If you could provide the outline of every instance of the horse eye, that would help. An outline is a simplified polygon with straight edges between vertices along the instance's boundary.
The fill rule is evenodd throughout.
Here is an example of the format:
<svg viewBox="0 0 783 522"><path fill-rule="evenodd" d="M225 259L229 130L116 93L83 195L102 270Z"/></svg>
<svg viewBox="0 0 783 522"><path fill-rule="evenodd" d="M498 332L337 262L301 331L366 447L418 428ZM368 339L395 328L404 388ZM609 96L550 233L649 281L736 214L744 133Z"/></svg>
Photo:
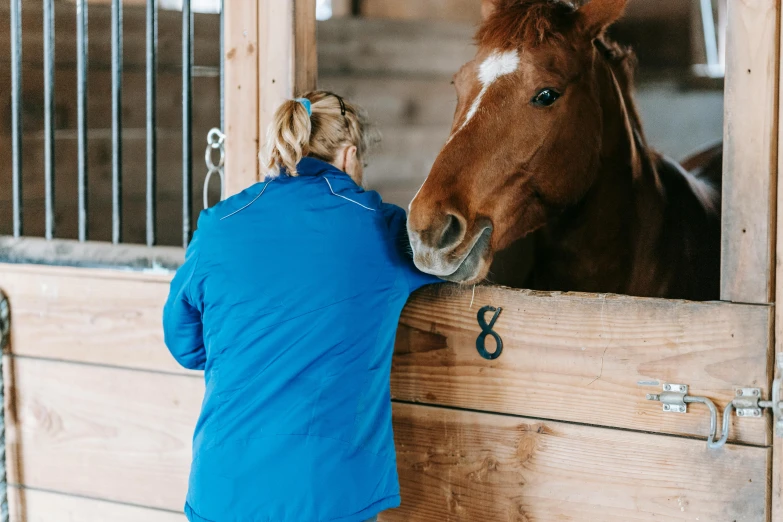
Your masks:
<svg viewBox="0 0 783 522"><path fill-rule="evenodd" d="M555 103L560 96L559 93L551 89L542 89L531 101L532 104L539 107L546 107L550 106Z"/></svg>

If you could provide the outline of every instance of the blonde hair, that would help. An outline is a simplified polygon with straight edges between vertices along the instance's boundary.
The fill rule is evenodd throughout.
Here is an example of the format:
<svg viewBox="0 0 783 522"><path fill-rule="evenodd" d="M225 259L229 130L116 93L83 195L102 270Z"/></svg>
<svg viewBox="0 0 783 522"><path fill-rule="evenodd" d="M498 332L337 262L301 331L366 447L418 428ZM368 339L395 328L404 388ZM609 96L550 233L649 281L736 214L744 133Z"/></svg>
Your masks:
<svg viewBox="0 0 783 522"><path fill-rule="evenodd" d="M289 176L298 176L296 167L303 157L308 156L333 164L340 147L348 145L356 145L359 162L365 157L372 141L366 116L358 107L329 92L323 91L315 91L303 95L311 102L312 116L308 115L305 105L295 100L287 100L277 110L267 132L266 152L262 164L268 172L267 177L277 177L283 168Z"/></svg>

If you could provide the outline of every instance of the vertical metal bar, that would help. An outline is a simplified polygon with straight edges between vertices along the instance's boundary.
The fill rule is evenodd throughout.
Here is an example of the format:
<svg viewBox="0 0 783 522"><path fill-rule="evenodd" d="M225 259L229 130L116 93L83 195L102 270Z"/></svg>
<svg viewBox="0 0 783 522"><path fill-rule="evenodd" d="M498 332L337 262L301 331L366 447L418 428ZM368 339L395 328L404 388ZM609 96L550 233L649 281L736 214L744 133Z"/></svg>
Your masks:
<svg viewBox="0 0 783 522"><path fill-rule="evenodd" d="M183 198L183 244L186 248L189 243L192 230L192 130L192 87L193 41L193 17L190 0L183 0L182 47L182 147L183 172L182 176Z"/></svg>
<svg viewBox="0 0 783 522"><path fill-rule="evenodd" d="M20 237L23 232L22 211L23 213L22 186L22 119L21 110L22 96L21 75L22 49L21 0L10 0L10 25L11 47L11 102L12 124L12 190L13 212L13 233L14 237Z"/></svg>
<svg viewBox="0 0 783 522"><path fill-rule="evenodd" d="M54 89L54 57L55 49L54 26L54 0L44 0L43 8L44 52L44 136L45 143L44 160L45 196L45 236L47 240L53 240L55 232L55 203L54 180L55 146L55 119L54 110L55 106Z"/></svg>
<svg viewBox="0 0 783 522"><path fill-rule="evenodd" d="M156 235L156 173L157 151L156 134L157 130L156 117L157 52L158 40L158 27L157 0L147 0L146 17L146 155L147 184L146 189L146 241L148 246L154 246L157 240Z"/></svg>
<svg viewBox="0 0 783 522"><path fill-rule="evenodd" d="M78 239L83 242L88 239L88 200L87 183L88 179L87 164L87 72L88 46L88 28L87 5L86 0L76 0L77 10L77 133L78 140L77 149L78 179Z"/></svg>
<svg viewBox="0 0 783 522"><path fill-rule="evenodd" d="M700 4L705 43L705 48L707 59L707 63L710 68L712 75L712 68L719 66L718 45L714 20L712 0L701 0Z"/></svg>
<svg viewBox="0 0 783 522"><path fill-rule="evenodd" d="M119 244L122 239L122 111L123 35L122 6L121 0L112 0L111 20L112 30L112 133L112 238L113 244Z"/></svg>

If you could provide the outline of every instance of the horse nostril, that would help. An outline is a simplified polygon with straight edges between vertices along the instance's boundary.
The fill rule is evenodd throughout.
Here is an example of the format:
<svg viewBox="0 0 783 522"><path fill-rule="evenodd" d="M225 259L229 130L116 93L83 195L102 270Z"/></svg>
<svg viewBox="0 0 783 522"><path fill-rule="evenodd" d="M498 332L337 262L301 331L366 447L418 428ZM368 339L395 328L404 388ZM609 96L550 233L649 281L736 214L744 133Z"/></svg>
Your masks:
<svg viewBox="0 0 783 522"><path fill-rule="evenodd" d="M446 226L437 245L439 249L445 249L459 243L463 238L463 226L461 220L452 214L448 214Z"/></svg>

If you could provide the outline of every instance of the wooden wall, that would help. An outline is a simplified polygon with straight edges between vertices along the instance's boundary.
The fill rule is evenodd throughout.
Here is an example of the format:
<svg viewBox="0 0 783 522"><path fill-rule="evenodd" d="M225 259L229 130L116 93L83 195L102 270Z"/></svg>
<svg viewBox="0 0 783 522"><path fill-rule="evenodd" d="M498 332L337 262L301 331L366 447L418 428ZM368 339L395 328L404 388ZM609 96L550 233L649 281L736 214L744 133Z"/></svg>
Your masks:
<svg viewBox="0 0 783 522"><path fill-rule="evenodd" d="M363 4L365 19L336 19L319 25L320 86L342 92L367 108L384 136L382 148L372 157L367 174L369 187L380 190L387 200L406 207L447 137L456 99L450 83L452 74L473 55L472 38L476 21L437 20L443 13L470 12L470 0L449 0L464 3L456 8L444 0L424 2L367 2ZM180 38L181 14L175 11L160 11L158 200L160 245L178 245L181 234ZM109 36L110 13L106 4L90 4L89 166L91 239L110 240L111 149ZM125 3L124 161L125 241L138 244L144 242L145 142L144 9L137 3ZM76 238L76 180L75 9L71 0L56 1L56 181L57 237ZM43 187L42 13L40 0L25 0L23 9L24 59L23 88L25 220L27 235L41 236L44 230ZM633 42L641 55L642 70L651 73L673 65L683 68L688 65L686 2L680 2L665 15L640 0L632 0L628 19L614 29L623 40ZM203 155L207 130L219 125L218 22L217 15L195 15L195 58L197 76L194 80L193 213L201 210L201 190L205 174ZM0 138L10 143L9 41L6 31L0 37ZM10 190L0 192L0 235L11 233ZM0 185L10 186L10 147L0 147ZM0 27L8 25L8 3L0 4ZM655 36L654 40L644 40L645 35Z"/></svg>
<svg viewBox="0 0 783 522"><path fill-rule="evenodd" d="M659 390L661 382L690 382L693 394L709 396L722 408L732 397L735 383L759 386L768 397L772 309L767 306L672 302L611 296L548 294L480 287L475 295L449 286L417 293L403 312L393 363L394 418L403 506L382 516L383 522L496 522L500 520L597 522L676 520L766 520L771 436L766 421L734 418L729 446L718 452L707 452L704 440L709 418L694 405L692 415L664 415L660 404L646 401L645 394ZM163 345L160 316L170 276L99 270L0 265L0 286L10 297L12 316L11 354L5 358L9 481L12 522L185 522L181 514L191 457L191 439L204 390L202 375L179 369ZM505 341L505 353L495 361L486 361L476 354L476 307L490 304L505 308L495 328Z"/></svg>
<svg viewBox="0 0 783 522"><path fill-rule="evenodd" d="M359 0L359 7L361 15L369 18L414 19L419 19L478 22L481 16L481 0ZM688 17L691 7L687 0L657 0L653 2L646 0L629 0L627 10L627 17L631 19L650 20L660 20L682 18ZM333 0L333 3L342 3L343 0Z"/></svg>

